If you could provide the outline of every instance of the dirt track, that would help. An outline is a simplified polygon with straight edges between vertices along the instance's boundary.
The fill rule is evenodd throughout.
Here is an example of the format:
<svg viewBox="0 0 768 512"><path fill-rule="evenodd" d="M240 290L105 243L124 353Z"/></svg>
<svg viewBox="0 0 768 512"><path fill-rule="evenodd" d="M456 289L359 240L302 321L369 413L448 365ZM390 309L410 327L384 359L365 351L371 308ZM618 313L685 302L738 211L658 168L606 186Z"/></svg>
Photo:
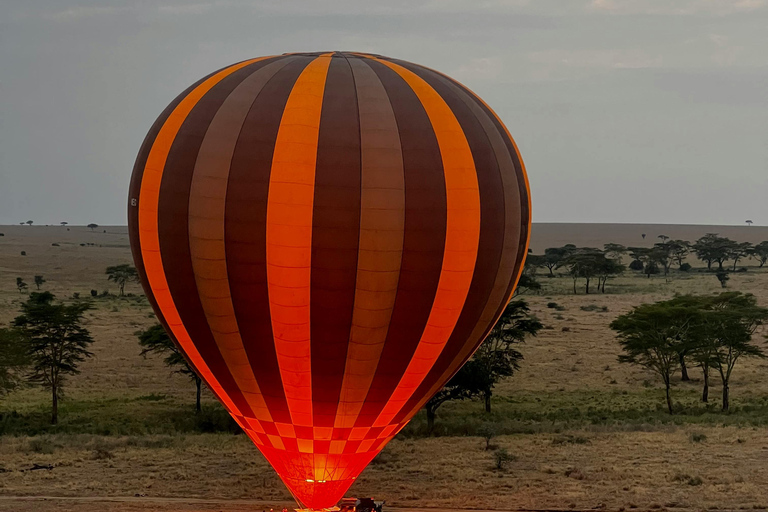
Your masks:
<svg viewBox="0 0 768 512"><path fill-rule="evenodd" d="M280 510L286 506L290 511L295 504L244 500L227 500L143 497L66 497L44 496L0 496L0 511L29 512L35 511L46 512L50 511L73 512L128 512L141 511L174 512L206 512L210 511L233 512L251 512L260 510L265 511L271 509ZM580 512L573 509L513 509L506 511L489 511L472 509L465 512L565 512ZM434 512L444 509L428 508L402 508L386 507L387 512ZM462 512L456 508L456 512Z"/></svg>

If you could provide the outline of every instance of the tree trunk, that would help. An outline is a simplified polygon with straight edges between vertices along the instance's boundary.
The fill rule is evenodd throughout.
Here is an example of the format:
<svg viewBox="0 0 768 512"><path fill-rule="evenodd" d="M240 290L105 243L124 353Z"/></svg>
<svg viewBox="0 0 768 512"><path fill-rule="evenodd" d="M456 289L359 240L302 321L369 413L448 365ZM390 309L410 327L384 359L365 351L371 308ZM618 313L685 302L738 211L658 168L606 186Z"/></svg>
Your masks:
<svg viewBox="0 0 768 512"><path fill-rule="evenodd" d="M727 380L726 379L723 383L722 407L723 412L727 412L729 409L729 384Z"/></svg>
<svg viewBox="0 0 768 512"><path fill-rule="evenodd" d="M492 391L487 389L484 393L485 410L486 414L491 412L491 401Z"/></svg>
<svg viewBox="0 0 768 512"><path fill-rule="evenodd" d="M738 260L734 260L733 270L735 273L736 269Z"/></svg>
<svg viewBox="0 0 768 512"><path fill-rule="evenodd" d="M427 423L428 433L430 434L433 432L434 428L436 414L436 410L428 405L426 409L427 417Z"/></svg>
<svg viewBox="0 0 768 512"><path fill-rule="evenodd" d="M709 370L707 366L704 366L703 370L704 374L704 385L702 395L702 402L708 403L709 384Z"/></svg>
<svg viewBox="0 0 768 512"><path fill-rule="evenodd" d="M58 400L57 385L51 386L52 392L52 405L51 424L56 425L58 421Z"/></svg>
<svg viewBox="0 0 768 512"><path fill-rule="evenodd" d="M589 278L586 278L586 282L585 289L586 294L589 294L589 290L590 280Z"/></svg>
<svg viewBox="0 0 768 512"><path fill-rule="evenodd" d="M684 354L681 353L679 356L681 369L681 379L685 382L690 381L690 378L687 371L687 366L686 366Z"/></svg>
<svg viewBox="0 0 768 512"><path fill-rule="evenodd" d="M196 413L200 413L201 411L201 392L202 382L200 378L196 376L195 380L196 384Z"/></svg>
<svg viewBox="0 0 768 512"><path fill-rule="evenodd" d="M711 266L712 262L711 260L707 260L707 267L708 271L711 270Z"/></svg>
<svg viewBox="0 0 768 512"><path fill-rule="evenodd" d="M573 290L574 294L577 294L576 283L576 279L574 279L573 282Z"/></svg>
<svg viewBox="0 0 768 512"><path fill-rule="evenodd" d="M666 384L665 382L666 399L669 415L673 414L673 407L670 392L670 385L668 381Z"/></svg>

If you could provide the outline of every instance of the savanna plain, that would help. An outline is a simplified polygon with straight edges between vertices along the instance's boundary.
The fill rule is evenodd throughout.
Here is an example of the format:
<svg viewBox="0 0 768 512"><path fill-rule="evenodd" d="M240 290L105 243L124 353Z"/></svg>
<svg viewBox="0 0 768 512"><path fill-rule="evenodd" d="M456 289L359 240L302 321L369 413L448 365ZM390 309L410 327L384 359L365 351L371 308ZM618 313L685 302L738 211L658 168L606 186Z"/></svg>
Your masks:
<svg viewBox="0 0 768 512"><path fill-rule="evenodd" d="M585 294L582 283L574 295L572 279L561 268L550 278L546 269L536 272L542 289L522 295L544 328L517 348L525 356L518 371L495 387L489 414L479 400L448 402L439 409L433 433L427 433L424 411L373 461L348 494L387 500L387 508L513 510L739 510L768 508L768 360L747 357L736 364L731 382L731 411L721 412L719 378L712 376L709 403L701 403L702 372L691 364L687 383L676 372L671 383L675 414L668 414L661 379L650 371L618 362L620 347L609 323L635 306L689 293L710 294L723 291L719 279L691 254L691 271L651 275L629 270L607 282L604 290ZM50 425L50 401L47 391L30 385L0 398L0 511L239 511L291 507L290 495L247 437L241 434L209 392L204 389L202 412L195 414L195 383L167 368L159 355L142 357L135 333L157 323L138 283L128 283L123 298L105 274L106 267L131 262L126 227L38 226L0 226L0 328L10 325L28 294L16 288L16 277L22 277L34 291L33 276L44 275L43 288L60 298L96 296L84 323L95 340L90 349L93 354L67 382L56 426ZM693 242L708 233L754 244L768 239L768 228L755 227L590 224L533 224L531 247L534 255L565 244L601 248L607 243L650 248L661 235ZM768 306L768 269L746 258L737 265L748 270L731 273L726 289L754 294L761 306ZM511 456L499 470L494 455L501 447ZM763 326L755 333L754 343L767 351ZM490 423L495 435L487 441L479 434Z"/></svg>

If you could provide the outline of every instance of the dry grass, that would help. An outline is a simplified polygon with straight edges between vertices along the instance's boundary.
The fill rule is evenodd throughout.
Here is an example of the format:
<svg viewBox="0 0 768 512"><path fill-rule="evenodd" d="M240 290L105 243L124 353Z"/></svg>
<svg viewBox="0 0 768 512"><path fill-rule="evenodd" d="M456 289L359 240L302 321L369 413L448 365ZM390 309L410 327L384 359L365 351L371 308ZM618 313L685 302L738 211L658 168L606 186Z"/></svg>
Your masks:
<svg viewBox="0 0 768 512"><path fill-rule="evenodd" d="M713 377L710 410L698 405L699 374L692 368L693 383L675 382L673 394L684 413L671 418L658 409L662 396L656 377L644 371L616 363L617 345L607 324L634 305L667 298L676 293L715 293L721 289L712 275L693 273L647 279L635 274L608 282L607 294L573 295L569 278L543 279L544 291L526 298L547 328L521 348L526 358L520 373L497 387L492 418L508 433L491 441L516 457L503 472L495 469L493 451L484 451L484 439L461 435L488 421L477 402L449 404L440 409L437 427L454 437L418 438L420 419L389 446L361 477L352 492L386 498L390 504L406 507L584 509L602 506L616 510L664 508L756 508L768 506L767 428L768 418L768 363L758 360L740 362L733 376L732 399L736 412L726 417L717 411L718 389ZM87 320L95 339L94 357L82 365L82 375L70 379L58 434L44 426L47 396L34 388L16 392L0 401L6 428L37 426L40 436L0 436L0 495L130 496L265 500L284 501L290 497L248 439L224 433L202 434L191 413L195 389L185 378L170 374L158 358L141 358L133 332L154 323L150 308L142 297L98 298ZM34 274L43 274L48 281L43 287L63 298L77 292L87 297L92 289L117 291L103 273L107 266L131 261L125 228L81 228L5 226L0 241L0 326L11 321L23 296L13 286L18 275L31 285ZM534 250L566 243L597 246L610 242L641 245L640 232L646 232L649 245L658 233L691 240L710 230L738 239L758 241L768 237L760 228L736 228L737 234L705 227L647 227L534 225ZM0 501L0 510L28 511L37 510L222 510L218 505L166 502L81 503ZM747 273L733 274L728 288L755 293L763 304L768 304L768 273L751 268ZM219 422L217 405L207 396L209 420ZM226 510L246 510L248 505L231 501ZM52 469L28 471L34 464L53 465ZM139 296L139 286L132 285L126 291ZM555 301L561 308L546 307Z"/></svg>

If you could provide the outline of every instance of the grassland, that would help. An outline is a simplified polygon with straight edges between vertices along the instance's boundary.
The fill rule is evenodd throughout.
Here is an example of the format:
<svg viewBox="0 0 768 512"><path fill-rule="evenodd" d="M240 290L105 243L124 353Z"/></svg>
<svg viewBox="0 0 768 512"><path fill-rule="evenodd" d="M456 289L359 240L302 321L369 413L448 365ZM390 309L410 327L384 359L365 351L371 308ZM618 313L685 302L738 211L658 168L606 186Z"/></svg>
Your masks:
<svg viewBox="0 0 768 512"><path fill-rule="evenodd" d="M352 494L372 494L395 506L490 509L747 509L768 507L768 361L746 360L738 365L732 380L732 412L720 413L717 382L713 377L710 406L699 402L700 374L692 367L692 382L674 381L675 416L665 413L660 383L648 372L616 363L617 344L607 324L636 304L663 299L678 293L715 293L721 288L714 276L693 271L665 278L628 275L608 282L605 294L573 295L570 278L542 278L543 292L526 298L546 328L522 347L525 358L521 371L497 387L491 416L476 402L448 403L438 411L437 436L425 438L425 419L420 415L385 449L353 487ZM0 400L0 510L26 511L39 510L253 510L289 502L289 495L250 442L237 432L219 405L206 393L203 415L193 415L194 387L186 378L170 373L158 357L141 358L134 332L155 322L138 285L125 290L134 296L98 298L86 321L95 339L92 358L82 365L82 374L69 380L57 427L47 425L48 395L36 388L22 389ZM48 281L43 287L60 296L116 290L103 273L107 265L131 262L125 228L44 227L8 226L0 230L0 327L13 319L24 296L15 289L15 278L43 274ZM739 240L768 240L768 229L736 227L738 234L711 227L644 227L547 225L533 228L533 250L566 243L599 246L606 242L649 246L658 233L692 240L711 230ZM733 274L728 288L754 293L763 305L768 304L768 272L750 266L749 272ZM500 435L491 441L516 457L503 472L497 469L476 430L491 421ZM111 497L119 501L23 501L15 496L57 496L99 499Z"/></svg>

